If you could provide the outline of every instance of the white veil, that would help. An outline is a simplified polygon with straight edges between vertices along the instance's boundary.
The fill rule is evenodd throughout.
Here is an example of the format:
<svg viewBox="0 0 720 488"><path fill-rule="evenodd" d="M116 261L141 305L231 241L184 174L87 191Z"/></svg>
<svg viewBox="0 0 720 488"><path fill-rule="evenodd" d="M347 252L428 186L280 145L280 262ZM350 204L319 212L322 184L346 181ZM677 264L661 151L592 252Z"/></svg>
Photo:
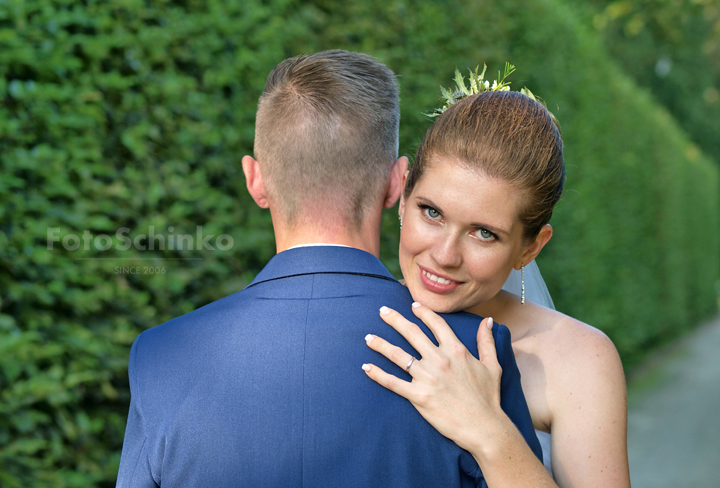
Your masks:
<svg viewBox="0 0 720 488"><path fill-rule="evenodd" d="M525 294L526 300L539 304L551 309L555 309L554 304L537 265L534 260L524 268ZM513 269L502 288L511 293L521 296L521 272L517 270Z"/></svg>

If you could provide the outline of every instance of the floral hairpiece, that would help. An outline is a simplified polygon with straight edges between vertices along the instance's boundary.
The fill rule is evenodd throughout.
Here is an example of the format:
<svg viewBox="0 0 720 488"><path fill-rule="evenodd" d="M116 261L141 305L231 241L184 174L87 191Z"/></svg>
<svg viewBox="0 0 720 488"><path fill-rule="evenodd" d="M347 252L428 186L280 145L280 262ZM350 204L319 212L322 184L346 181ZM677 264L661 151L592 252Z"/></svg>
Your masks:
<svg viewBox="0 0 720 488"><path fill-rule="evenodd" d="M462 98L482 92L501 91L510 91L510 82L506 81L507 77L515 71L515 66L506 62L505 67L504 74L498 73L498 79L491 84L489 81L484 79L487 67L485 64L482 72L478 74L479 65L475 71L469 70L469 88L465 84L464 78L459 70L455 69L455 78L456 90L447 89L441 86L441 99L445 104L441 107L426 115L430 117L437 117ZM533 94L526 87L519 91L525 95L537 101Z"/></svg>

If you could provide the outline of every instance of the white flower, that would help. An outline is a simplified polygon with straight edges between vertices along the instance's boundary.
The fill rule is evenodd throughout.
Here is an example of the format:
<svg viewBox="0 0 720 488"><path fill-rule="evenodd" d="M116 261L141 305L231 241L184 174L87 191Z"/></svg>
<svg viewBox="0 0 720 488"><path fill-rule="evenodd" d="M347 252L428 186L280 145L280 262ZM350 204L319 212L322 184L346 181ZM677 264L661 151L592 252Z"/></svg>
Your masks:
<svg viewBox="0 0 720 488"><path fill-rule="evenodd" d="M494 81L491 89L493 91L495 91L497 87L497 81Z"/></svg>
<svg viewBox="0 0 720 488"><path fill-rule="evenodd" d="M487 81L484 81L484 86L486 90L489 89L490 83L489 85L489 81L485 80Z"/></svg>

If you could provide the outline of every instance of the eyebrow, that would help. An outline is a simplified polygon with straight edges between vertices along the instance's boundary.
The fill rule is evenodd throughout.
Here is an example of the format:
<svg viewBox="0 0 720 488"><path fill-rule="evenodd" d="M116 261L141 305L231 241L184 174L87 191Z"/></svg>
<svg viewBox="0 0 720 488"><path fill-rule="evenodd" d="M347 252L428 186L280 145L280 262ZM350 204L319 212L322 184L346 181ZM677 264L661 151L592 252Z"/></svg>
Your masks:
<svg viewBox="0 0 720 488"><path fill-rule="evenodd" d="M471 223L470 226L486 229L491 231L497 234L502 234L509 237L511 233L495 226L490 225L481 223ZM430 200L424 197L419 196L415 199L438 210L441 214L444 213L440 207Z"/></svg>

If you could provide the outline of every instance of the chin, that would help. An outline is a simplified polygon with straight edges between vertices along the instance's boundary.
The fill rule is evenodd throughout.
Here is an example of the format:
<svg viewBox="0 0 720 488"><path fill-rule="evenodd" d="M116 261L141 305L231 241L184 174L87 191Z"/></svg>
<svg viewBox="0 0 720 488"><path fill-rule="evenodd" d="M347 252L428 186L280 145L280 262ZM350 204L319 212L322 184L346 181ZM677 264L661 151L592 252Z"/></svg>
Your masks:
<svg viewBox="0 0 720 488"><path fill-rule="evenodd" d="M423 288L419 293L413 293L413 287L409 288L414 300L429 308L436 313L451 313L463 311L466 307L461 303L454 299L429 292Z"/></svg>

